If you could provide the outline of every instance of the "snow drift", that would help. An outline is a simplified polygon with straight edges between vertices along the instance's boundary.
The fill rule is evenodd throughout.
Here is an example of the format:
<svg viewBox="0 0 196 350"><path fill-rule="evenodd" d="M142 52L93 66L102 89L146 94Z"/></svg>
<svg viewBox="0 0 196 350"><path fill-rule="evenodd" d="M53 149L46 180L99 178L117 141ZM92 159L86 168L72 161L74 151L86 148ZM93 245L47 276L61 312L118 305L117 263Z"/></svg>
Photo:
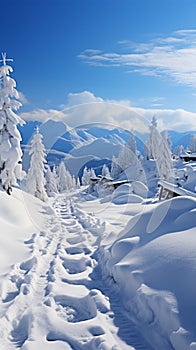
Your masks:
<svg viewBox="0 0 196 350"><path fill-rule="evenodd" d="M196 223L196 202L195 198L179 197L164 202L145 211L132 218L121 233L119 238L109 247L109 258L107 255L107 272L111 274L118 285L124 305L131 318L136 322L142 331L155 348L183 350L189 348L189 344L196 340L196 327L195 323L196 301L195 297L196 293L196 257L195 253L196 243L195 229Z"/></svg>

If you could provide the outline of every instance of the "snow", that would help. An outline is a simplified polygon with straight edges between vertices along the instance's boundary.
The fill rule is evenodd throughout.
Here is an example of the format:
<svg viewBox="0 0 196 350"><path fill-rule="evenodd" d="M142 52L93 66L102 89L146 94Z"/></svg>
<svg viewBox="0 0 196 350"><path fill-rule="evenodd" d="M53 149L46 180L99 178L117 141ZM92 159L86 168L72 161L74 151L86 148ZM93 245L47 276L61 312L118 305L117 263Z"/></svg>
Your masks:
<svg viewBox="0 0 196 350"><path fill-rule="evenodd" d="M111 159L112 157L112 155L116 155L118 154L120 149L120 145L117 145L103 138L99 138L99 139L94 140L88 144L78 148L76 148L70 151L70 153L72 156L79 157L83 156L92 155L98 157L102 159L104 154L104 157Z"/></svg>
<svg viewBox="0 0 196 350"><path fill-rule="evenodd" d="M24 242L29 239L30 235L36 235L39 230L41 226L43 226L47 219L47 214L45 217L39 213L43 210L39 200L24 192L20 191L14 188L11 198L4 192L0 191L0 244L1 248L0 259L0 273L3 274L8 271L11 267L21 261L25 260L28 256L28 249L27 244Z"/></svg>
<svg viewBox="0 0 196 350"><path fill-rule="evenodd" d="M196 290L196 261L195 250L196 198L184 196L160 202L146 198L148 188L137 180L118 187L111 196L100 198L85 193L83 188L51 197L47 204L19 189L14 187L12 197L0 191L0 328L2 350L19 348L23 350L46 349L122 350L141 349L188 350L196 348L196 329L195 322L196 304L195 300Z"/></svg>

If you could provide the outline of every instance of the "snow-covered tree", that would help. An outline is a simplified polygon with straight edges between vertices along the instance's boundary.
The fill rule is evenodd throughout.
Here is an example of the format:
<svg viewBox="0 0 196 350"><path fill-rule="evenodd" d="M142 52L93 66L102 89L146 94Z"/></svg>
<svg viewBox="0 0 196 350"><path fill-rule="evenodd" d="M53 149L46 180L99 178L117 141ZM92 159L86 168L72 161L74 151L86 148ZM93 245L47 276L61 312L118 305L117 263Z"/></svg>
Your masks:
<svg viewBox="0 0 196 350"><path fill-rule="evenodd" d="M195 134L191 135L191 136L189 149L191 153L196 153L196 134Z"/></svg>
<svg viewBox="0 0 196 350"><path fill-rule="evenodd" d="M75 178L72 177L72 176L66 167L64 162L62 161L59 166L58 171L58 189L60 193L65 192L63 191L68 191L72 190L76 188L76 185Z"/></svg>
<svg viewBox="0 0 196 350"><path fill-rule="evenodd" d="M7 61L13 61L10 59L6 59L6 54L2 52L2 60L3 64L0 68L0 182L3 187L7 192L9 194L11 194L12 185L16 185L18 179L22 179L25 174L22 170L21 160L22 156L22 153L20 145L21 137L20 133L17 128L18 124L22 125L25 123L14 111L18 110L21 105L22 104L18 101L19 95L16 89L16 83L14 79L9 76L14 71L10 65L7 65Z"/></svg>
<svg viewBox="0 0 196 350"><path fill-rule="evenodd" d="M167 132L164 132L162 136L157 129L157 121L155 117L156 116L153 116L150 127L149 126L150 132L150 133L145 146L145 152L147 156L147 159L152 159L156 160L157 174L159 178L164 179L169 179L172 175L172 167L171 152L169 138Z"/></svg>
<svg viewBox="0 0 196 350"><path fill-rule="evenodd" d="M27 191L43 201L47 201L46 187L45 171L46 173L46 157L45 148L42 141L42 136L40 133L38 127L31 141L29 154L31 156L29 169L27 174L26 185Z"/></svg>
<svg viewBox="0 0 196 350"><path fill-rule="evenodd" d="M46 187L47 195L50 196L55 193L58 193L57 182L57 180L54 172L52 171L51 170L49 165L48 164L45 176L46 180Z"/></svg>
<svg viewBox="0 0 196 350"><path fill-rule="evenodd" d="M157 121L155 116L153 116L151 123L150 127L149 125L150 133L146 142L145 147L145 151L146 159L157 159L157 158L159 151L159 144L160 144L162 139L160 134L157 128Z"/></svg>
<svg viewBox="0 0 196 350"><path fill-rule="evenodd" d="M58 171L58 191L61 193L66 190L67 190L67 175L65 166L64 162L62 162L59 164Z"/></svg>
<svg viewBox="0 0 196 350"><path fill-rule="evenodd" d="M97 177L94 169L92 167L90 170L90 178L96 179L95 178Z"/></svg>
<svg viewBox="0 0 196 350"><path fill-rule="evenodd" d="M158 176L162 179L167 180L172 177L172 162L171 151L168 145L168 142L163 138L162 138L159 145L159 152L157 153L157 157L156 161Z"/></svg>
<svg viewBox="0 0 196 350"><path fill-rule="evenodd" d="M175 147L174 151L174 155L178 156L179 157L183 154L185 154L186 153L183 145L179 145Z"/></svg>
<svg viewBox="0 0 196 350"><path fill-rule="evenodd" d="M107 165L105 163L102 168L102 176L106 177L110 177L111 176L110 171Z"/></svg>
<svg viewBox="0 0 196 350"><path fill-rule="evenodd" d="M89 169L85 166L83 172L82 179L81 179L83 187L84 186L89 185L90 181L91 174Z"/></svg>

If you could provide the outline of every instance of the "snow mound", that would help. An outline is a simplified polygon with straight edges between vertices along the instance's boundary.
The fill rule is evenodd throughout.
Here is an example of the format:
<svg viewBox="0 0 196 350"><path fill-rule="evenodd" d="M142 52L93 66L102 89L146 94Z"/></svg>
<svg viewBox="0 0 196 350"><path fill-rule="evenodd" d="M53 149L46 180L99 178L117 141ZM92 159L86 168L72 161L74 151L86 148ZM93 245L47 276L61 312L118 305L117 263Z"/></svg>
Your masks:
<svg viewBox="0 0 196 350"><path fill-rule="evenodd" d="M124 184L119 186L114 192L112 196L112 203L116 204L117 205L131 203L141 203L143 202L143 198L140 196L136 194L137 191L144 194L144 189L142 193L142 188L140 188L140 182L138 185L136 181L135 187L131 184ZM134 192L134 187L136 190L134 194ZM145 184L144 186L146 187Z"/></svg>
<svg viewBox="0 0 196 350"><path fill-rule="evenodd" d="M142 197L132 194L123 194L125 195L115 196L112 198L112 202L117 205L120 205L130 203L142 203L143 201Z"/></svg>
<svg viewBox="0 0 196 350"><path fill-rule="evenodd" d="M132 192L136 194L137 195L142 196L140 197L146 198L148 194L148 187L143 183L139 181L133 181L131 185L132 187Z"/></svg>
<svg viewBox="0 0 196 350"><path fill-rule="evenodd" d="M157 348L184 350L189 348L190 343L196 340L196 326L194 321L195 317L196 307L195 294L196 296L196 254L195 256L196 242L195 230L196 222L196 199L188 197L179 197L163 202L156 206L152 206L141 214L137 215L130 220L118 239L109 248L110 254L105 265L108 270L118 284L122 294L122 299L131 316L147 338L151 338L153 346L157 345Z"/></svg>
<svg viewBox="0 0 196 350"><path fill-rule="evenodd" d="M184 185L183 187L188 190L194 192L196 192L196 169L193 169L193 167L189 165L189 166L185 167L187 168L186 170L187 176L187 180Z"/></svg>
<svg viewBox="0 0 196 350"><path fill-rule="evenodd" d="M27 245L23 243L28 240L32 233L38 232L39 227L44 227L46 216L45 219L41 212L46 211L43 208L43 203L36 198L20 190L13 188L13 192L11 196L9 196L4 192L0 192L0 254L0 272L2 273L5 271L9 270L11 266L19 261L28 259L29 255L28 256L29 251ZM44 204L45 208L47 206Z"/></svg>

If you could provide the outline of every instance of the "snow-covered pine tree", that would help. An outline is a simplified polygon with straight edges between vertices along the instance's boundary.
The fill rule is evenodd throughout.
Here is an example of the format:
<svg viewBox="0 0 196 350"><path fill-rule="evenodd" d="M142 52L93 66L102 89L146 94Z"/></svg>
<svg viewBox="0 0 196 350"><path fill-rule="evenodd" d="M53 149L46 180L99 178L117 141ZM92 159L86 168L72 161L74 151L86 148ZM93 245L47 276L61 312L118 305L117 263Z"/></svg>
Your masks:
<svg viewBox="0 0 196 350"><path fill-rule="evenodd" d="M179 145L175 147L174 151L174 155L176 155L178 157L182 156L181 155L186 153L183 145Z"/></svg>
<svg viewBox="0 0 196 350"><path fill-rule="evenodd" d="M95 178L97 177L94 169L92 167L90 170L90 178L96 179Z"/></svg>
<svg viewBox="0 0 196 350"><path fill-rule="evenodd" d="M81 177L82 185L84 186L89 185L90 181L90 178L91 174L89 169L85 166L83 172L82 179Z"/></svg>
<svg viewBox="0 0 196 350"><path fill-rule="evenodd" d="M157 172L158 177L162 179L169 179L172 175L172 165L171 152L169 139L166 132L165 132L162 137L157 128L157 121L155 116L153 116L150 127L150 133L145 146L146 150L145 152L147 155L147 159L152 159L156 160L156 164Z"/></svg>
<svg viewBox="0 0 196 350"><path fill-rule="evenodd" d="M67 190L67 187L66 170L64 162L62 162L59 164L58 171L58 191L61 193L66 190Z"/></svg>
<svg viewBox="0 0 196 350"><path fill-rule="evenodd" d="M110 171L107 165L105 163L102 168L102 176L106 177L110 177L111 176Z"/></svg>
<svg viewBox="0 0 196 350"><path fill-rule="evenodd" d="M18 109L22 104L18 101L19 95L16 89L16 83L14 79L9 76L13 72L13 68L9 65L7 65L7 61L14 61L11 59L7 59L5 53L2 53L2 60L3 64L0 68L0 182L1 184L8 194L11 194L12 185L16 185L18 179L22 179L25 175L25 173L22 169L21 161L22 155L22 151L20 145L21 137L20 133L17 128L17 124L23 125L25 122L13 111Z"/></svg>
<svg viewBox="0 0 196 350"><path fill-rule="evenodd" d="M162 138L159 145L159 152L157 153L157 157L156 162L157 170L159 178L164 180L168 180L173 176L172 171L172 160L171 151L169 147L168 143L162 136Z"/></svg>
<svg viewBox="0 0 196 350"><path fill-rule="evenodd" d="M59 166L58 171L58 176L59 174L58 181L58 189L60 193L61 193L65 191L70 191L76 188L76 184L75 179L70 173L66 167L63 161L62 161Z"/></svg>
<svg viewBox="0 0 196 350"><path fill-rule="evenodd" d="M57 183L55 175L56 174L52 171L51 170L49 164L47 167L45 176L46 180L46 191L48 196L50 196L54 194L54 193L58 193Z"/></svg>
<svg viewBox="0 0 196 350"><path fill-rule="evenodd" d="M157 129L157 121L155 116L153 116L151 123L150 127L149 125L150 133L146 142L145 147L145 154L147 159L157 159L157 156L159 152L159 144L160 144L162 139L160 134L158 130Z"/></svg>
<svg viewBox="0 0 196 350"><path fill-rule="evenodd" d="M26 182L26 187L27 191L43 201L47 201L47 196L45 187L46 183L45 175L46 169L46 157L45 148L42 141L42 136L39 131L39 128L36 128L36 133L34 134L30 144L30 149L29 153L31 157L30 162L29 170L28 170Z"/></svg>

